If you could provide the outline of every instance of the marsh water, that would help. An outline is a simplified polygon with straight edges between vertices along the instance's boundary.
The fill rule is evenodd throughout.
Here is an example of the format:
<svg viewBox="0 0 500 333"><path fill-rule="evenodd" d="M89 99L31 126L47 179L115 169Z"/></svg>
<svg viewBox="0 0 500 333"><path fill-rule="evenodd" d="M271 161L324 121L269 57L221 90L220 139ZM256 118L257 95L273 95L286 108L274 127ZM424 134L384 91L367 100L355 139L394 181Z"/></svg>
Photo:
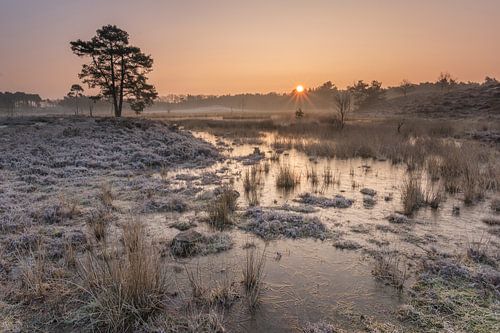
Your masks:
<svg viewBox="0 0 500 333"><path fill-rule="evenodd" d="M245 259L245 244L252 243L266 251L265 284L260 305L252 315L241 301L226 311L225 318L231 331L264 332L288 332L300 327L306 322L331 321L349 329L353 318L374 318L380 322L398 323L396 310L405 300L404 294L374 278L372 272L374 261L369 254L392 249L406 254L408 267L415 265L411 258L417 258L433 248L452 253L463 252L467 243L487 236L486 227L480 220L487 206L487 201L471 206L465 206L459 196L448 195L438 209L424 207L417 211L409 225L392 224L386 219L390 214L402 210L400 189L407 172L403 165L394 165L389 161L366 159L353 159L347 160L312 158L293 149L279 152L279 161L269 159L277 152L272 147L274 136L268 132L259 144L235 144L230 140L203 133L194 134L218 146L225 155L225 160L207 169L191 170L177 170L169 175L181 188L187 183L207 189L216 186L203 180L207 174L217 174L225 183L231 183L239 193L238 210L242 213L249 205L243 186L244 173L253 166L245 157L251 156L257 148L266 157L252 164L261 166L258 194L259 206L271 209L282 209L284 205L300 206L296 201L302 193L308 192L318 196L330 198L339 194L355 201L350 208L316 208L307 216L316 216L333 232L334 238L359 243L359 249L349 250L336 249L332 240L296 239L279 239L266 242L250 233L234 228L230 232L235 244L231 250L217 254L182 261L182 264L198 271L209 284L230 280L241 281L241 266ZM300 178L300 183L293 190L285 192L276 187L276 178L281 165L289 165ZM151 218L157 221L156 227L164 229L169 222L181 219L191 220L197 217L187 214L170 214L165 222L164 214ZM362 187L376 190L375 204L367 205L363 200ZM328 186L323 183L323 172L332 173L334 180ZM317 172L318 182L313 184L309 175ZM198 224L197 228L209 233L205 224ZM169 228L169 236L173 237L179 231ZM185 276L179 272L180 281Z"/></svg>

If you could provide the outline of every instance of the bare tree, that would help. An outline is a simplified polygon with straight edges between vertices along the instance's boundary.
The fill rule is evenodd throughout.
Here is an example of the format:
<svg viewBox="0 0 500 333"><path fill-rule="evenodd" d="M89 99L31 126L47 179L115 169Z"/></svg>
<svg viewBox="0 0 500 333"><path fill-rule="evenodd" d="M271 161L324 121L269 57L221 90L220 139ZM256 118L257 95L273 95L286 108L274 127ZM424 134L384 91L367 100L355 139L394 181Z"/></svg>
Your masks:
<svg viewBox="0 0 500 333"><path fill-rule="evenodd" d="M343 129L348 115L352 110L352 96L350 92L348 91L339 91L335 94L334 101L337 113L338 119L339 120L341 129Z"/></svg>
<svg viewBox="0 0 500 333"><path fill-rule="evenodd" d="M405 97L406 97L408 92L412 89L413 89L414 85L413 83L412 83L408 80L404 79L401 83L399 87L399 88L402 92L404 96Z"/></svg>

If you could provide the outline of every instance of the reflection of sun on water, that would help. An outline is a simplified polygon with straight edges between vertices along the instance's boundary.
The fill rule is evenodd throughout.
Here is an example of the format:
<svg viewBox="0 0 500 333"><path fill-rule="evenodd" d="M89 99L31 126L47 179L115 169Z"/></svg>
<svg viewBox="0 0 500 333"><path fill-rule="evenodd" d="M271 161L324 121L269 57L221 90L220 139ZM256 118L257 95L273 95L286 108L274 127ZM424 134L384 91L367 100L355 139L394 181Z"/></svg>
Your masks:
<svg viewBox="0 0 500 333"><path fill-rule="evenodd" d="M299 94L300 93L304 91L304 87L302 85L298 85L296 88L296 90Z"/></svg>

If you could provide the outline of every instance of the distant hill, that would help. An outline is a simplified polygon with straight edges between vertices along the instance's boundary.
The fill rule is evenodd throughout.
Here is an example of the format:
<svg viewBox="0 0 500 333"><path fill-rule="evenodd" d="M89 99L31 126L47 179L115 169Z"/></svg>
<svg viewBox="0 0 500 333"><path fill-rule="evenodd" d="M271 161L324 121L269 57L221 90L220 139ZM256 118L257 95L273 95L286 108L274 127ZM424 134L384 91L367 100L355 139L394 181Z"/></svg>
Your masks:
<svg viewBox="0 0 500 333"><path fill-rule="evenodd" d="M488 84L470 84L457 87L449 91L441 91L440 89L416 88L406 96L398 92L396 88L391 88L387 90L385 96L386 98L358 112L362 113L388 115L439 117L463 118L465 117L500 118L500 82Z"/></svg>

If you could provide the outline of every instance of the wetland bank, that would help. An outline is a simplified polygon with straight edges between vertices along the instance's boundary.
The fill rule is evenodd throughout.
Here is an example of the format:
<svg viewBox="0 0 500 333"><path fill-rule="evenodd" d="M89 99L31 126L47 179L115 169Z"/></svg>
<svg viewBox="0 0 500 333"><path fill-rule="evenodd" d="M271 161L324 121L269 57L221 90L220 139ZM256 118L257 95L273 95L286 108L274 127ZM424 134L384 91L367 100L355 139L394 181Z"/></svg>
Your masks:
<svg viewBox="0 0 500 333"><path fill-rule="evenodd" d="M462 127L423 120L407 121L400 132L395 120L354 120L341 130L323 120L285 118L227 120L52 117L22 117L2 120L0 137L5 153L0 157L2 214L1 225L2 330L10 331L42 330L57 331L86 330L168 332L276 331L333 332L416 332L443 331L492 332L498 329L499 294L498 151L496 145L475 140L472 131L485 131L484 124L467 125L467 133Z"/></svg>

